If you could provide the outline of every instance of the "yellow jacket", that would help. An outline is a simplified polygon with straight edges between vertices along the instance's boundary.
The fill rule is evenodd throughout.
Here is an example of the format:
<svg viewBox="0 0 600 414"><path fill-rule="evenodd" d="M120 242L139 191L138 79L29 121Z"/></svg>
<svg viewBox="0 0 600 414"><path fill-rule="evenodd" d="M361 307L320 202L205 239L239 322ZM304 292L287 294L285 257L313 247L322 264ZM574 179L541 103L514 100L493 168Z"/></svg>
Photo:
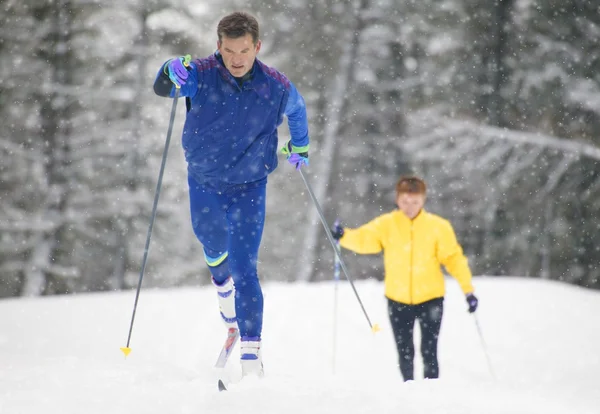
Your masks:
<svg viewBox="0 0 600 414"><path fill-rule="evenodd" d="M473 292L472 275L466 258L450 223L441 217L423 210L411 221L400 209L380 216L356 229L346 228L340 242L341 246L360 254L375 254L384 251L385 288L385 296L392 300L406 304L418 304L433 299L443 297L445 293L445 284L441 264L456 279L465 294Z"/></svg>

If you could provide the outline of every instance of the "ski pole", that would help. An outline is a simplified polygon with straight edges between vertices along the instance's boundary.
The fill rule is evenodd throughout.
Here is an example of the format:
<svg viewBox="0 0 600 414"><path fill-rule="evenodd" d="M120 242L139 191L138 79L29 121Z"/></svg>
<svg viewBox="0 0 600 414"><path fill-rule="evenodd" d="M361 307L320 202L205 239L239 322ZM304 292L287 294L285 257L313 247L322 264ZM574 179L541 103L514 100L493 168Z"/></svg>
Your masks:
<svg viewBox="0 0 600 414"><path fill-rule="evenodd" d="M496 379L487 348L482 332L479 321L477 315L473 312L474 319L480 340L486 359L488 367L488 368L493 379Z"/></svg>
<svg viewBox="0 0 600 414"><path fill-rule="evenodd" d="M359 303L363 313L373 333L379 331L380 329L378 324L372 324L358 293L351 278L339 251L336 247L335 241L328 226L323 213L309 183L306 178L302 169L298 169L309 194L315 206L328 238L328 239L333 247L336 255L339 261L340 266L352 288L355 295Z"/></svg>
<svg viewBox="0 0 600 414"><path fill-rule="evenodd" d="M333 348L332 357L332 371L335 375L336 366L335 365L337 345L337 321L338 299L338 288L340 272L340 264L337 254L334 253L334 300L333 323L333 333L332 350ZM339 251L339 241L337 241L334 247ZM334 226L336 226L340 223L336 219Z"/></svg>
<svg viewBox="0 0 600 414"><path fill-rule="evenodd" d="M140 291L147 261L151 237L154 223L157 211L157 207L161 189L163 176L165 168L171 136L173 128L177 104L180 93L180 88L177 87L174 95L167 134L162 159L158 180L156 188L152 211L146 240L140 272L135 299L126 346L120 348L126 358L132 350L129 347Z"/></svg>

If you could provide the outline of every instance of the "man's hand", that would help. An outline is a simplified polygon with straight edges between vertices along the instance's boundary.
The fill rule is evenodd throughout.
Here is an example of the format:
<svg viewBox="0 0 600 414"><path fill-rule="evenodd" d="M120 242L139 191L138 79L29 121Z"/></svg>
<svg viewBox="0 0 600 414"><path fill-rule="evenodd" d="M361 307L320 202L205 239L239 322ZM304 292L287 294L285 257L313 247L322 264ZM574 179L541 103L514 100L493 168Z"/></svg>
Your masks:
<svg viewBox="0 0 600 414"><path fill-rule="evenodd" d="M177 88L180 88L185 82L189 75L187 69L191 60L191 55L187 55L182 57L171 59L165 66L165 70L166 70L170 80L174 83Z"/></svg>
<svg viewBox="0 0 600 414"><path fill-rule="evenodd" d="M468 309L469 313L474 313L476 310L478 306L478 300L473 293L470 293L466 295L466 300L468 304L469 308Z"/></svg>
<svg viewBox="0 0 600 414"><path fill-rule="evenodd" d="M288 162L296 167L296 170L300 170L301 166L309 164L308 155L308 146L299 148L293 146L290 139L284 146L281 151L281 152L287 156Z"/></svg>

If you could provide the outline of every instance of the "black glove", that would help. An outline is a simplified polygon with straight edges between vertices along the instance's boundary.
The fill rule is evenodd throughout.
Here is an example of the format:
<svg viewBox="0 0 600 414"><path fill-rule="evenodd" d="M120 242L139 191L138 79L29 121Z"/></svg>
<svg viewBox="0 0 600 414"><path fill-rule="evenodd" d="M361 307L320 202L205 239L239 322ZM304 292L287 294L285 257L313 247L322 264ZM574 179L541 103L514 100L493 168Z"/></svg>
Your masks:
<svg viewBox="0 0 600 414"><path fill-rule="evenodd" d="M331 231L332 235L335 240L338 240L342 238L344 234L344 229L337 221L332 228Z"/></svg>
<svg viewBox="0 0 600 414"><path fill-rule="evenodd" d="M466 300L468 304L469 308L468 309L469 313L474 313L476 310L478 306L478 300L474 294L470 293L466 295Z"/></svg>

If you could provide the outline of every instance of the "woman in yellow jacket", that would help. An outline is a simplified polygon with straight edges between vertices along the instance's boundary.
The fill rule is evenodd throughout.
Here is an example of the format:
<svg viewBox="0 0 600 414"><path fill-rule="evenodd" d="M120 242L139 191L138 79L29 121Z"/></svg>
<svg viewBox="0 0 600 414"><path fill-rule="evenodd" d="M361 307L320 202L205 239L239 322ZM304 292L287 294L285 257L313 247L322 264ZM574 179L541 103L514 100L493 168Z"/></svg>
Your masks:
<svg viewBox="0 0 600 414"><path fill-rule="evenodd" d="M470 312L474 312L478 304L471 281L472 277L466 258L450 223L444 219L423 209L426 195L426 183L418 177L401 177L396 186L396 192L398 209L380 216L356 229L345 229L338 225L332 231L334 237L339 240L341 246L360 254L375 254L384 251L385 295L388 300L388 311L399 355L400 370L405 381L414 380L414 348L413 331L415 320L419 321L421 332L421 352L424 364L424 378L439 378L437 346L443 312L443 302L445 287L442 265L458 282L466 297Z"/></svg>

